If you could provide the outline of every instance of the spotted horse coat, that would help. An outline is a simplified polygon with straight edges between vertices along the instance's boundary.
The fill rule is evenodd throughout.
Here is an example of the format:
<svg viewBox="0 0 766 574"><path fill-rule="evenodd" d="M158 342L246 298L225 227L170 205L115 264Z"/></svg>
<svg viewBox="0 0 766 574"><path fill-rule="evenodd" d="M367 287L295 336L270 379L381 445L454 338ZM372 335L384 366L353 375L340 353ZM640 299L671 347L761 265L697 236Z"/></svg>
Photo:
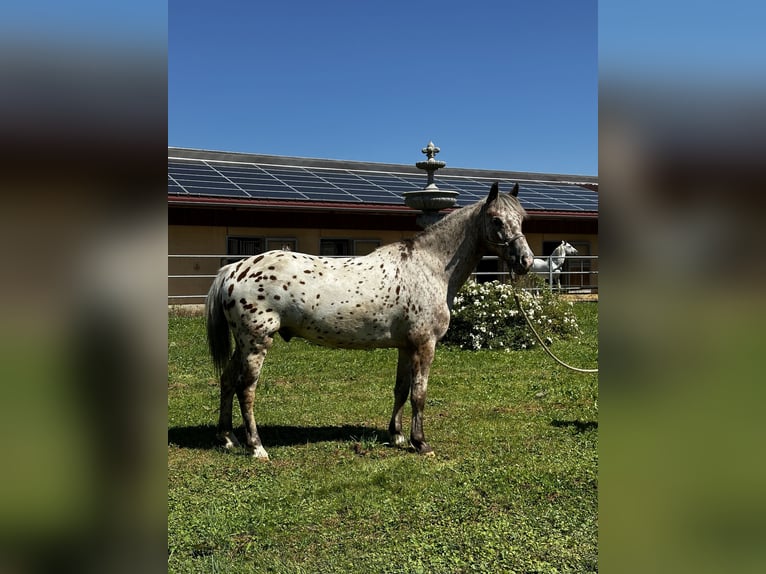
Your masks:
<svg viewBox="0 0 766 574"><path fill-rule="evenodd" d="M393 412L389 426L392 443L403 448L408 443L402 433L402 411L409 395L412 411L409 443L422 455L434 454L423 433L423 413L429 373L436 344L447 332L453 298L485 253L501 256L517 274L525 274L535 259L520 228L526 215L517 198L518 183L510 194L500 194L496 182L484 201L456 210L413 238L381 247L367 256L350 258L328 258L287 251L271 251L222 267L209 290L206 306L208 344L221 381L220 414L216 435L227 449L238 444L232 425L233 395L237 395L246 432L246 448L255 458L269 458L259 438L253 415L254 394L263 362L277 332L287 341L297 336L324 346L340 348L398 348L398 355ZM230 332L236 345L232 354Z"/></svg>

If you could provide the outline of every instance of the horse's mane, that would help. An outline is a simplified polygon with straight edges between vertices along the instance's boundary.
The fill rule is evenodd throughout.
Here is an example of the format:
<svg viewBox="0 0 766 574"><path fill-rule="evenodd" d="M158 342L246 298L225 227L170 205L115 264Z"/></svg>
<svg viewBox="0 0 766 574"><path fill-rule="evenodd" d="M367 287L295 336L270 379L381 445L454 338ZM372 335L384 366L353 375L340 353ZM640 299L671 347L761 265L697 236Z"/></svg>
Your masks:
<svg viewBox="0 0 766 574"><path fill-rule="evenodd" d="M412 240L417 240L422 237L426 237L438 233L442 230L451 226L455 219L473 212L483 209L486 204L486 198L475 203L454 210L446 215L438 221L425 229L417 233ZM517 198L509 193L499 193L497 199L502 202L512 209L520 213L523 219L527 217L527 213Z"/></svg>
<svg viewBox="0 0 766 574"><path fill-rule="evenodd" d="M514 196L509 193L502 193L498 195L498 200L499 200L505 203L510 207L521 214L523 218L527 218L527 213L516 196Z"/></svg>

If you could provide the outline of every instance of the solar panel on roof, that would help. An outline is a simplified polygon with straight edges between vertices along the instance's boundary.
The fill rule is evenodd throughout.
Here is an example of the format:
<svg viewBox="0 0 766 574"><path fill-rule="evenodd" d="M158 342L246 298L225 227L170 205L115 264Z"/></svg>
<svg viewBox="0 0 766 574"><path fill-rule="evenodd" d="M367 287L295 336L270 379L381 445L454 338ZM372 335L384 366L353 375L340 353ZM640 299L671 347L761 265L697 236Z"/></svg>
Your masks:
<svg viewBox="0 0 766 574"><path fill-rule="evenodd" d="M168 158L168 193L172 195L186 195L307 201L322 201L403 205L402 193L422 189L426 182L425 174L375 172L360 170L305 167ZM519 198L524 208L536 210L571 211L598 211L598 193L570 183L521 181ZM456 206L468 205L485 198L494 180L499 182L501 191L508 192L516 182L508 179L439 175L434 180L440 189L460 192Z"/></svg>

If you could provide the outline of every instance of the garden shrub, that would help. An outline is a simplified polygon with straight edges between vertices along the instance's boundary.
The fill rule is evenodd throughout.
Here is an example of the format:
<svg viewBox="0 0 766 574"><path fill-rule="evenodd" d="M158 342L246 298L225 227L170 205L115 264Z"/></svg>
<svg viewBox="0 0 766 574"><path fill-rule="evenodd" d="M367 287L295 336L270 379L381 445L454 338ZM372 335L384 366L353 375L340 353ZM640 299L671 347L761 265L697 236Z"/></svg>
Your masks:
<svg viewBox="0 0 766 574"><path fill-rule="evenodd" d="M512 284L495 281L480 283L470 280L460 289L454 300L449 329L442 341L466 349L499 349L514 350L530 348L538 343L519 311L514 300ZM517 288L521 302L535 328L543 339L556 340L578 335L580 331L573 309L573 305L549 289L542 281L535 277L529 277L524 280L525 289Z"/></svg>

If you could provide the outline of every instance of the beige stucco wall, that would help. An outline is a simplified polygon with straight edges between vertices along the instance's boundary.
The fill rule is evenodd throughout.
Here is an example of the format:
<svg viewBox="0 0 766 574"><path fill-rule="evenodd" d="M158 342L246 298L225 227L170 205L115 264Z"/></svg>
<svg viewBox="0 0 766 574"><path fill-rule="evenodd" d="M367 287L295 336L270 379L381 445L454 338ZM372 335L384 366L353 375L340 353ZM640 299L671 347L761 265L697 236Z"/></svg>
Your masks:
<svg viewBox="0 0 766 574"><path fill-rule="evenodd" d="M381 245L390 243L412 236L413 232L377 230L301 229L169 225L168 230L168 255L225 255L227 246L227 236L242 236L265 237L271 239L297 239L297 251L315 254L319 253L321 238L345 239L380 240ZM180 258L168 257L168 274L185 276L214 275L223 262L224 257L186 257ZM535 254L542 254L543 241L589 242L591 255L598 255L598 236L548 233L534 233L526 235L530 246ZM185 296L205 294L212 280L211 277L168 278L168 295ZM204 301L199 298L171 299L170 303L200 303ZM591 284L596 286L598 278L592 277ZM592 268L597 269L597 264L594 260Z"/></svg>
<svg viewBox="0 0 766 574"><path fill-rule="evenodd" d="M298 251L314 254L319 254L321 239L379 240L381 245L391 243L413 235L413 232L405 232L382 230L297 229L273 228L194 226L170 225L168 229L168 255L226 255L228 236L262 237L273 239L295 239ZM205 294L212 280L212 277L192 277L203 275L214 275L224 262L225 257L168 257L168 275L184 275L185 278L168 278L168 293L172 296L187 296ZM185 297L171 300L171 303L201 303L201 299Z"/></svg>

